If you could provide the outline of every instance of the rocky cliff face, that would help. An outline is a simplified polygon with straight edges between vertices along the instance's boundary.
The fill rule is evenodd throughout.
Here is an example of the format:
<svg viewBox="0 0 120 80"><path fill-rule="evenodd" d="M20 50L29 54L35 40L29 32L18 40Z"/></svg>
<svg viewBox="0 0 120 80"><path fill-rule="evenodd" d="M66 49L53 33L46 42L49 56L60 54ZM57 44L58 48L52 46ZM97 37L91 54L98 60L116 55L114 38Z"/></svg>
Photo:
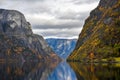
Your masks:
<svg viewBox="0 0 120 80"><path fill-rule="evenodd" d="M20 60L25 61L29 61L36 60L34 61L49 59L58 59L57 55L55 54L54 53L52 50L45 41L42 36L37 35L32 32L30 23L26 21L26 20L23 14L17 11L13 10L8 10L0 9L0 60L3 60L4 62L4 59L9 60L15 60L13 59L17 60L22 61Z"/></svg>
<svg viewBox="0 0 120 80"><path fill-rule="evenodd" d="M113 57L120 57L120 0L101 0L97 8L93 10L90 14L90 15L86 20L82 31L79 36L76 47L72 54L70 55L68 59L71 60L79 60L90 59L88 58L93 57L99 59ZM91 54L92 52L92 56Z"/></svg>

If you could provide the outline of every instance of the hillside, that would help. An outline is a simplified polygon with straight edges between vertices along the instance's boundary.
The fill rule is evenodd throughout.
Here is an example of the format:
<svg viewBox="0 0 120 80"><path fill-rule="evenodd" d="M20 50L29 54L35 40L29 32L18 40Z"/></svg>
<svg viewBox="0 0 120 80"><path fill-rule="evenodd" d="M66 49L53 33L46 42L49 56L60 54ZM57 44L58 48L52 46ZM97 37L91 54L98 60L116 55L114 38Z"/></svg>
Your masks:
<svg viewBox="0 0 120 80"><path fill-rule="evenodd" d="M55 60L60 58L58 57L57 56L48 45L43 38L44 37L34 34L33 34L30 23L26 21L26 20L23 14L18 11L14 10L10 10L0 9L0 61L14 61L12 62L18 61L22 62L23 61L37 61L41 60L44 61L50 59Z"/></svg>
<svg viewBox="0 0 120 80"><path fill-rule="evenodd" d="M91 11L90 15L85 21L85 23L81 32L75 48L71 55L69 56L68 60L83 60L96 59L100 59L98 60L114 57L120 57L120 0L100 0L100 2L98 6L92 11Z"/></svg>
<svg viewBox="0 0 120 80"><path fill-rule="evenodd" d="M59 39L53 38L49 38L47 39L46 40L46 41L49 45L55 52L57 55L64 59L66 59L68 57L75 47L76 43L77 40L75 39Z"/></svg>

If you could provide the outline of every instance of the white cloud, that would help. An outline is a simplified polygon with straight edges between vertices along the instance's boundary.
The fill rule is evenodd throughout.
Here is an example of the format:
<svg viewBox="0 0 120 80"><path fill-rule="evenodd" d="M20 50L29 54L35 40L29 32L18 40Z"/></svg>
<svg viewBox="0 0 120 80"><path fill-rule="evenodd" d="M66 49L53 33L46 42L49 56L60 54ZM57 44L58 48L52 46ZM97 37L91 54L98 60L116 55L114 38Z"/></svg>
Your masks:
<svg viewBox="0 0 120 80"><path fill-rule="evenodd" d="M33 31L36 33L38 33L44 36L46 37L44 38L48 38L52 37L53 39L53 37L62 38L78 38L78 35L76 35L80 33L78 32L83 28L73 28L71 29L34 29Z"/></svg>
<svg viewBox="0 0 120 80"><path fill-rule="evenodd" d="M35 33L43 35L45 37L64 37L68 38L77 37L79 34L83 25L84 21L88 16L90 11L95 8L98 4L98 1L100 0L90 0L92 1L86 0L3 0L1 1L0 2L0 6L1 8L10 9L14 9L19 11L23 13L27 19L32 25L33 30Z"/></svg>

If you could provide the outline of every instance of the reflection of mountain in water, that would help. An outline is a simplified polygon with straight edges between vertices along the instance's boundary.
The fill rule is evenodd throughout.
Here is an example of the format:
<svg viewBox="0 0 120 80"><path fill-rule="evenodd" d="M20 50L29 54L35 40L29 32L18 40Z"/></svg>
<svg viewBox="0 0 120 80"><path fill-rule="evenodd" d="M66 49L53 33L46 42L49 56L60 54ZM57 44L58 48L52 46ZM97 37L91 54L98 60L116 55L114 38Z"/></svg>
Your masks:
<svg viewBox="0 0 120 80"><path fill-rule="evenodd" d="M58 66L57 64L59 63L55 62L43 63L44 62L38 63L34 63L30 62L28 63L0 63L0 80L120 80L120 64L92 64L72 63L71 61L70 66L65 62L61 62Z"/></svg>
<svg viewBox="0 0 120 80"><path fill-rule="evenodd" d="M76 74L78 80L120 80L120 75L119 77L120 73L120 64L111 64L113 65L107 64L89 64L75 63L70 63L71 68L72 67Z"/></svg>
<svg viewBox="0 0 120 80"><path fill-rule="evenodd" d="M42 63L37 64L39 63L28 63L20 64L14 63L10 63L4 64L6 63L0 63L0 80L47 80L48 75L50 74L57 65L57 63L53 63L52 61L52 64L48 63L50 64L44 63L40 62Z"/></svg>
<svg viewBox="0 0 120 80"><path fill-rule="evenodd" d="M65 62L61 62L51 74L49 75L48 80L77 80L76 76L74 72L70 66Z"/></svg>

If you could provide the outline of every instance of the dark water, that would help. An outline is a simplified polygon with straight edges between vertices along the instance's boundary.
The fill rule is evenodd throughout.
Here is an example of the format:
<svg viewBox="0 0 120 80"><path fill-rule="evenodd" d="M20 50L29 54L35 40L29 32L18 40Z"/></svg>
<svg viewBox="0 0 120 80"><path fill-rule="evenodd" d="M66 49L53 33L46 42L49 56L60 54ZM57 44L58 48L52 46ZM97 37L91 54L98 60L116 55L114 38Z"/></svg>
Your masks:
<svg viewBox="0 0 120 80"><path fill-rule="evenodd" d="M68 64L67 62L63 62L59 63L60 64L54 62L50 63L46 63L40 62L42 63L0 63L0 80L120 80L120 64L88 64L74 63L70 63Z"/></svg>

